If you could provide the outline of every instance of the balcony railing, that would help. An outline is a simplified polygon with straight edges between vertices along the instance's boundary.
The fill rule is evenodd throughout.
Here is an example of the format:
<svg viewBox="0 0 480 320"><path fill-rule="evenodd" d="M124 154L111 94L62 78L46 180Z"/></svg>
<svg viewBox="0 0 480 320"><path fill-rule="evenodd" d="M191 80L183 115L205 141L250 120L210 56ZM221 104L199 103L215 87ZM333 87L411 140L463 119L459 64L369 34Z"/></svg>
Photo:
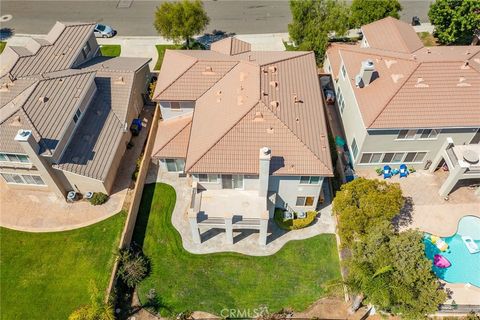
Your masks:
<svg viewBox="0 0 480 320"><path fill-rule="evenodd" d="M4 161L0 161L0 167L9 168L17 168L26 169L30 169L34 168L33 163L28 162L14 162Z"/></svg>

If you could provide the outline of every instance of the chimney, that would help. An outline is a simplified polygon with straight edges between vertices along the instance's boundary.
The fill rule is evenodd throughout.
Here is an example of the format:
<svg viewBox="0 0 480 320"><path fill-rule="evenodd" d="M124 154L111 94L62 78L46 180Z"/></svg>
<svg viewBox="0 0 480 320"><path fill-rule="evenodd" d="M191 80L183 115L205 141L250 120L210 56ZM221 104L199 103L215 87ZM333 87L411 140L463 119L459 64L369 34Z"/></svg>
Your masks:
<svg viewBox="0 0 480 320"><path fill-rule="evenodd" d="M31 162L37 169L40 173L42 178L51 190L55 192L58 197L65 199L66 190L65 189L59 180L55 175L50 163L44 158L38 154L40 148L36 140L33 135L31 130L20 129L14 139L21 145Z"/></svg>
<svg viewBox="0 0 480 320"><path fill-rule="evenodd" d="M271 150L267 147L262 147L259 151L259 196L264 197L266 197L268 192L269 180L270 165L271 155Z"/></svg>
<svg viewBox="0 0 480 320"><path fill-rule="evenodd" d="M373 77L375 70L374 64L372 60L366 60L361 62L361 69L359 74L356 79L356 84L360 87L367 86L374 80ZM357 80L361 79L361 83Z"/></svg>

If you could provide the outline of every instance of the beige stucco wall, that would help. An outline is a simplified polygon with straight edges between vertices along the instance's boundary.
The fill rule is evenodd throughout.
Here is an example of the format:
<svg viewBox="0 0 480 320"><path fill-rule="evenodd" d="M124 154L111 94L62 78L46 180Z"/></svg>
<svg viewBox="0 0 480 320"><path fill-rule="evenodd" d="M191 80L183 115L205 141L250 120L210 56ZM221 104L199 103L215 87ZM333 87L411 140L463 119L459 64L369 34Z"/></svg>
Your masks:
<svg viewBox="0 0 480 320"><path fill-rule="evenodd" d="M161 101L157 104L160 106L161 114L163 120L167 120L172 119L192 113L194 109L195 105L195 101L175 101L180 103L180 109L176 109L172 110L170 107L170 101Z"/></svg>
<svg viewBox="0 0 480 320"><path fill-rule="evenodd" d="M99 47L96 39L92 30L92 33L86 42L88 42L90 46L91 50L85 59L83 56L82 51L84 45L81 46L77 57L74 62L72 67L76 67L95 56L98 55L99 49Z"/></svg>

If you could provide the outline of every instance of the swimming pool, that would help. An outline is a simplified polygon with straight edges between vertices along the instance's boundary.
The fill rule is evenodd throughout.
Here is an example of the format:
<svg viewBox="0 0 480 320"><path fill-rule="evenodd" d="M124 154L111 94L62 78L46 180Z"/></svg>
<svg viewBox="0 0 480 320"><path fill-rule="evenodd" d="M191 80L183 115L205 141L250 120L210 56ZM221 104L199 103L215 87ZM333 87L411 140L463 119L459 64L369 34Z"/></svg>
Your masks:
<svg viewBox="0 0 480 320"><path fill-rule="evenodd" d="M471 254L462 240L461 236L468 236L472 238L476 244L480 247L480 218L473 216L464 216L459 222L457 233L451 237L441 238L450 246L447 252L441 252L429 239L429 237L424 237L425 253L428 258L433 261L435 254L440 254L446 258L451 262L451 266L447 268L439 268L433 265L432 269L438 277L450 283L469 283L480 288L480 253Z"/></svg>

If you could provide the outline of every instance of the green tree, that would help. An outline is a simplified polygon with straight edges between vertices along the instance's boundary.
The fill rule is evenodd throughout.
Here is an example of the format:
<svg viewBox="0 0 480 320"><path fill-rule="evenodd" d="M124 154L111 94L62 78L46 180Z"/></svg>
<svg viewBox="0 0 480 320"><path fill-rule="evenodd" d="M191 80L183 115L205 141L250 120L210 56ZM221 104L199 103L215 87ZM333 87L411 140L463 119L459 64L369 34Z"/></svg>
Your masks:
<svg viewBox="0 0 480 320"><path fill-rule="evenodd" d="M186 42L186 47L190 49L190 41L193 36L202 33L205 29L209 22L209 18L204 10L203 3L199 0L183 0L178 2L165 2L158 6L155 13L155 17L154 26L158 33L165 38L173 41L177 44L183 40Z"/></svg>
<svg viewBox="0 0 480 320"><path fill-rule="evenodd" d="M333 211L337 216L339 221L338 230L343 246L348 246L355 240L369 231L376 226L384 222L390 223L393 218L400 212L404 202L399 184L391 184L383 181L360 178L342 186L340 191L337 193L333 203Z"/></svg>
<svg viewBox="0 0 480 320"><path fill-rule="evenodd" d="M363 293L366 297L367 302L374 304L379 309L399 315L406 319L417 319L424 318L426 314L433 313L438 309L438 305L444 302L447 294L441 289L438 281L431 270L432 264L425 256L421 233L413 230L406 231L398 234L393 231L390 223L382 222L359 240L352 244L352 255L346 262L348 269L348 275L346 281L349 288L356 293Z"/></svg>
<svg viewBox="0 0 480 320"><path fill-rule="evenodd" d="M298 47L299 50L311 50L315 52L317 63L322 63L328 43L329 36L334 32L338 36L344 35L348 29L348 8L344 3L333 0L291 0L290 5L293 21L288 25L288 29L290 37Z"/></svg>
<svg viewBox="0 0 480 320"><path fill-rule="evenodd" d="M435 34L441 44L469 44L472 40L474 31L480 27L480 0L437 0L431 4L428 15L431 22L435 27Z"/></svg>
<svg viewBox="0 0 480 320"><path fill-rule="evenodd" d="M364 25L381 19L390 16L398 19L400 17L399 13L402 9L402 7L398 0L353 0L350 9L351 14L350 19L351 26L358 28Z"/></svg>
<svg viewBox="0 0 480 320"><path fill-rule="evenodd" d="M90 284L90 304L81 307L76 310L69 316L68 320L115 320L114 312L113 307L110 303L106 303L102 301L102 296L99 292L95 284L92 281Z"/></svg>

